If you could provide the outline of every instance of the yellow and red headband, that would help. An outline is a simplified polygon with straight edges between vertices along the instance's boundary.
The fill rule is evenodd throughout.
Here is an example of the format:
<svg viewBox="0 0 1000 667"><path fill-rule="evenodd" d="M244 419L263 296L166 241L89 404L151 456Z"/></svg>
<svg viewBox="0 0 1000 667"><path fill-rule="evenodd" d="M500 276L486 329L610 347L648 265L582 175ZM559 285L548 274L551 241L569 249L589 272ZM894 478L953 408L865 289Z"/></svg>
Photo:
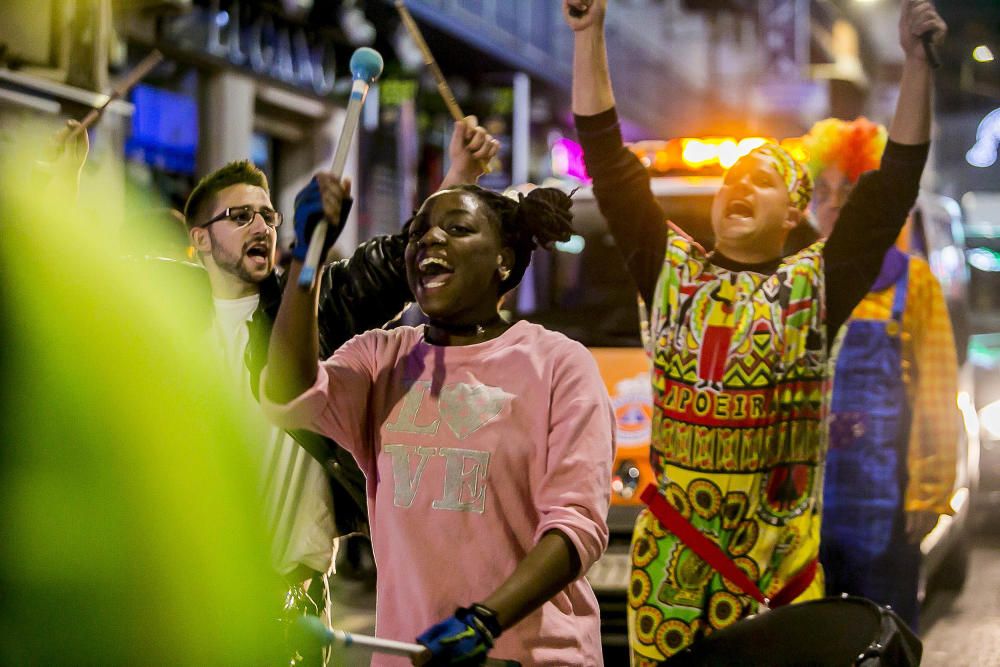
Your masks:
<svg viewBox="0 0 1000 667"><path fill-rule="evenodd" d="M806 168L787 151L776 144L766 143L753 150L749 155L760 155L771 159L779 175L785 183L791 204L802 211L806 210L811 199L813 188L812 180Z"/></svg>

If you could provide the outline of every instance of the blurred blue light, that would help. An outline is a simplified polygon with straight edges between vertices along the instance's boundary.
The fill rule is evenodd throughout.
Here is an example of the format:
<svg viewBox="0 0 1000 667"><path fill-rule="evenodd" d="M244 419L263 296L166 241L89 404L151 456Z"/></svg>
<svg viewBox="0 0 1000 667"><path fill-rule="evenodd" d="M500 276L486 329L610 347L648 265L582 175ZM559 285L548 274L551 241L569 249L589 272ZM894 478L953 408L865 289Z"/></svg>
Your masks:
<svg viewBox="0 0 1000 667"><path fill-rule="evenodd" d="M992 166L996 162L998 155L998 142L1000 142L1000 109L996 109L985 116L978 127L976 144L966 153L966 160L970 165L981 168Z"/></svg>
<svg viewBox="0 0 1000 667"><path fill-rule="evenodd" d="M572 254L580 254L583 250L585 246L585 241L583 237L578 235L572 235L568 241L555 243L555 248L560 251Z"/></svg>
<svg viewBox="0 0 1000 667"><path fill-rule="evenodd" d="M989 272L1000 272L1000 253L988 248L976 248L969 251L968 256L969 264L980 271Z"/></svg>

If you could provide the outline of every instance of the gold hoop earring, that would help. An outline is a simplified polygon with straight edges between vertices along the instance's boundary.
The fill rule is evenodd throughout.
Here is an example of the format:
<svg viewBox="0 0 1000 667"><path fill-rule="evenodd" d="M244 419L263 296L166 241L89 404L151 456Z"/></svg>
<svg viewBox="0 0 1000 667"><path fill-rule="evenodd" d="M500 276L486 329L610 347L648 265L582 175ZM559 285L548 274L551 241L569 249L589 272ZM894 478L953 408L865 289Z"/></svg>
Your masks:
<svg viewBox="0 0 1000 667"><path fill-rule="evenodd" d="M501 281L505 281L509 278L511 271L510 269L502 266L498 268L498 273L500 277Z"/></svg>

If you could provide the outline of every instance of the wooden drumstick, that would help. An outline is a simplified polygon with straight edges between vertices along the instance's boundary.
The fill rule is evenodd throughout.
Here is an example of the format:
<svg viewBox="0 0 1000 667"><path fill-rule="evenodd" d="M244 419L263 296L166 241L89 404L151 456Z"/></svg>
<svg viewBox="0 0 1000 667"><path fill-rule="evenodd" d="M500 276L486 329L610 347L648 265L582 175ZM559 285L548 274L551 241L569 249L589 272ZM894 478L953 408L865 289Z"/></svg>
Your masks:
<svg viewBox="0 0 1000 667"><path fill-rule="evenodd" d="M454 120L458 122L464 122L465 117L457 103L453 93L435 59L418 26L402 0L396 0L395 6L405 26L424 57L424 61L435 79L439 93ZM492 171L489 164L481 159L480 164L485 174Z"/></svg>
<svg viewBox="0 0 1000 667"><path fill-rule="evenodd" d="M163 60L163 54L155 48L134 68L126 75L112 91L105 102L99 107L91 110L80 122L79 126L72 131L69 136L72 136L79 132L84 131L97 121L112 102L123 97L142 79Z"/></svg>

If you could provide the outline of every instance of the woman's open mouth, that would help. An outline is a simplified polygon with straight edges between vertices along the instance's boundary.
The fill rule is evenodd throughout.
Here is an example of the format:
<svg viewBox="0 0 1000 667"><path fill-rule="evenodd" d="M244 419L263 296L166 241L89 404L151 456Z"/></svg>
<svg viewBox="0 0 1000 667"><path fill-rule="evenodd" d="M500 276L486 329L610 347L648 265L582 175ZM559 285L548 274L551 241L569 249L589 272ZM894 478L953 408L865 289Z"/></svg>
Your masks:
<svg viewBox="0 0 1000 667"><path fill-rule="evenodd" d="M454 273L454 267L444 259L439 257L426 257L418 263L419 281L420 285L426 289L432 289L444 286L448 280Z"/></svg>

